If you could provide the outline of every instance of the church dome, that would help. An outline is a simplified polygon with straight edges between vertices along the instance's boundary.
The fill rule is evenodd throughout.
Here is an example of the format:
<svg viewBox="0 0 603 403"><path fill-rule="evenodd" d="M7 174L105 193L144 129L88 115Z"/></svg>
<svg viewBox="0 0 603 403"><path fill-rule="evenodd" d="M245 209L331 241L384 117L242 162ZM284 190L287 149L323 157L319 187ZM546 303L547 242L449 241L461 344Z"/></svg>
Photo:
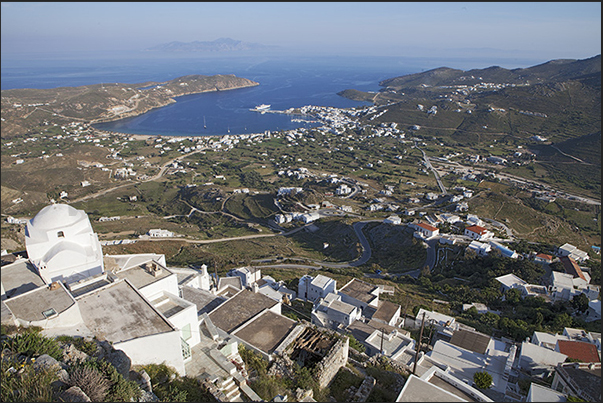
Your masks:
<svg viewBox="0 0 603 403"><path fill-rule="evenodd" d="M45 230L69 226L83 219L83 212L75 209L71 206L64 204L53 204L43 208L31 221L31 225L36 229Z"/></svg>

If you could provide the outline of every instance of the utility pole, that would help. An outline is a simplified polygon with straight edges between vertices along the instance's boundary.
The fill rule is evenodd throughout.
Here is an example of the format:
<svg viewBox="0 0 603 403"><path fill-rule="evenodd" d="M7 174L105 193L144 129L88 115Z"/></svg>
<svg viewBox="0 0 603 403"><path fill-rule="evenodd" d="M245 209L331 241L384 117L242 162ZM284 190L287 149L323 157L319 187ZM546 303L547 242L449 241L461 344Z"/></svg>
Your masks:
<svg viewBox="0 0 603 403"><path fill-rule="evenodd" d="M421 344L422 337L423 331L424 326L425 312L423 312L421 327L417 345L414 363L413 368L413 375L416 375L416 369L419 352Z"/></svg>

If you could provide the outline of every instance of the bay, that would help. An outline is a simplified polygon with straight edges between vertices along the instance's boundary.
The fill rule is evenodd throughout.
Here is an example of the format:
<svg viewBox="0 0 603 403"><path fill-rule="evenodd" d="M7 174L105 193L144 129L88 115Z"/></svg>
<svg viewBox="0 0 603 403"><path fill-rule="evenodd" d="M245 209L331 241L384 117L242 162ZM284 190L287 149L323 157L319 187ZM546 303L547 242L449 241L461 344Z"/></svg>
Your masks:
<svg viewBox="0 0 603 403"><path fill-rule="evenodd" d="M2 73L2 89L13 88L46 88L115 82L124 83L141 83L151 81L165 81L185 75L194 74L210 75L219 74L232 74L258 82L259 86L247 88L191 95L176 98L177 102L135 117L95 125L98 129L133 134L184 136L196 136L258 133L316 126L315 122L299 121L299 116L271 113L257 113L249 110L260 104L270 104L272 110L284 110L308 105L327 106L342 108L362 106L369 103L349 100L336 94L340 91L351 88L365 91L379 91L379 81L392 77L418 72L420 68L402 58L308 57L295 57L274 55L170 57L144 56L130 59L126 56L98 58L56 58L48 60L3 60Z"/></svg>

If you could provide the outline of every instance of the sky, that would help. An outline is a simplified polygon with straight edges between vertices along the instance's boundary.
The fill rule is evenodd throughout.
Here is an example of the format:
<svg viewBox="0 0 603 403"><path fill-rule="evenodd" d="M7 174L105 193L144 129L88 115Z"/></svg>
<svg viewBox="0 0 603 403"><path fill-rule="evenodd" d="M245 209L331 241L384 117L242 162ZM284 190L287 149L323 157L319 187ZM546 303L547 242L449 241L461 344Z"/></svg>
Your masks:
<svg viewBox="0 0 603 403"><path fill-rule="evenodd" d="M285 51L338 55L432 57L474 57L492 55L503 57L534 57L545 61L555 59L584 59L601 53L601 2L406 2L242 2L81 2L77 3L55 2L2 2L1 7L1 51L3 56L18 53L136 51L168 42L210 41L225 37L248 42L279 46Z"/></svg>

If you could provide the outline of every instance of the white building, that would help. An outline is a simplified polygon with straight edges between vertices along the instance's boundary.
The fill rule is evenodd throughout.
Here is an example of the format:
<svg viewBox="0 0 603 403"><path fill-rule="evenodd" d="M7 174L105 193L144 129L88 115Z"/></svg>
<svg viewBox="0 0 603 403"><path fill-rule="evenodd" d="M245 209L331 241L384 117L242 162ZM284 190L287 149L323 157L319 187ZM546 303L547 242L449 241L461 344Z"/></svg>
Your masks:
<svg viewBox="0 0 603 403"><path fill-rule="evenodd" d="M388 217L382 221L387 224L400 225L402 222L400 217L396 215L392 215Z"/></svg>
<svg viewBox="0 0 603 403"><path fill-rule="evenodd" d="M434 365L420 377L413 374L409 376L398 396L395 402L425 402L429 401L438 402L465 402L469 401L482 402L492 402L492 400L477 389L470 385L470 383L455 376L447 370L445 371Z"/></svg>
<svg viewBox="0 0 603 403"><path fill-rule="evenodd" d="M148 236L153 237L158 237L162 238L167 237L173 237L174 233L170 231L161 229L150 229L148 232Z"/></svg>
<svg viewBox="0 0 603 403"><path fill-rule="evenodd" d="M54 204L45 207L32 219L27 222L25 236L26 247L29 258L47 284L57 281L69 283L102 273L104 269L103 259L101 246L97 236L93 231L88 217L85 212L64 204Z"/></svg>
<svg viewBox="0 0 603 403"><path fill-rule="evenodd" d="M480 256L484 256L488 254L491 250L491 248L490 244L478 242L479 241L472 240L470 244L468 245L467 249L475 251L475 253L479 255Z"/></svg>
<svg viewBox="0 0 603 403"><path fill-rule="evenodd" d="M298 298L299 298L305 301L315 301L321 298L325 298L330 293L336 293L336 281L323 275L320 274L315 277L305 275L300 278L298 286Z"/></svg>
<svg viewBox="0 0 603 403"><path fill-rule="evenodd" d="M464 235L474 240L478 240L479 241L491 238L493 234L485 228L477 225L473 225L468 227L464 229Z"/></svg>
<svg viewBox="0 0 603 403"><path fill-rule="evenodd" d="M439 229L429 224L424 223L420 222L421 223L414 223L410 225L410 227L415 229L416 230L415 234L419 234L422 238L429 239L439 234Z"/></svg>
<svg viewBox="0 0 603 403"><path fill-rule="evenodd" d="M348 186L345 184L341 184L335 191L336 195L346 195L350 193L351 193L352 189Z"/></svg>
<svg viewBox="0 0 603 403"><path fill-rule="evenodd" d="M471 214L467 214L466 222L471 226L482 226L483 228L483 221L476 215Z"/></svg>
<svg viewBox="0 0 603 403"><path fill-rule="evenodd" d="M237 268L230 270L226 276L233 277L237 276L241 278L241 285L244 287L249 287L256 282L261 279L261 271L259 268L247 267L240 267L242 268Z"/></svg>
<svg viewBox="0 0 603 403"><path fill-rule="evenodd" d="M559 256L568 256L579 262L589 259L588 253L579 249L572 245L567 243L558 248L558 252Z"/></svg>
<svg viewBox="0 0 603 403"><path fill-rule="evenodd" d="M340 295L333 293L328 293L325 297L318 300L314 305L312 311L312 323L320 326L334 329L340 327L347 327L362 316L359 308L353 305L343 302Z"/></svg>

